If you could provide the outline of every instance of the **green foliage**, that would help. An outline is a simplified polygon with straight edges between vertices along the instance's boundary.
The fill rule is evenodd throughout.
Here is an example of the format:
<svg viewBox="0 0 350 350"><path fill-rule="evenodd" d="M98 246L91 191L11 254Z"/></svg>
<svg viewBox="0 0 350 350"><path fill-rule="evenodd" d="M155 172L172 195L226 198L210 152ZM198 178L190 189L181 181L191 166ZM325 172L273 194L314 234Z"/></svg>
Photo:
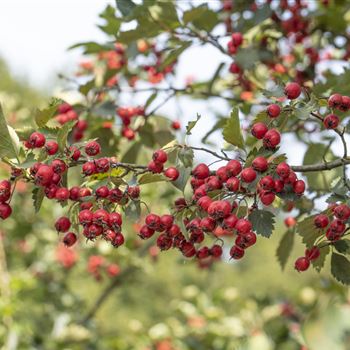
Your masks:
<svg viewBox="0 0 350 350"><path fill-rule="evenodd" d="M223 136L225 141L241 149L245 149L244 142L244 141L241 130L239 118L239 111L237 108L233 108L231 112L230 117L227 121L223 130Z"/></svg>
<svg viewBox="0 0 350 350"><path fill-rule="evenodd" d="M18 140L16 140L17 136L14 130L7 125L3 111L1 105L0 106L0 158L17 158L18 152L17 146Z"/></svg>
<svg viewBox="0 0 350 350"><path fill-rule="evenodd" d="M275 218L274 214L269 211L265 210L261 210L255 209L257 210L252 211L250 215L249 214L249 219L252 223L253 229L256 233L268 238L270 237L273 231L275 222Z"/></svg>
<svg viewBox="0 0 350 350"><path fill-rule="evenodd" d="M295 234L295 232L291 230L287 230L281 239L278 247L276 253L277 258L280 264L282 269L284 269L293 249Z"/></svg>

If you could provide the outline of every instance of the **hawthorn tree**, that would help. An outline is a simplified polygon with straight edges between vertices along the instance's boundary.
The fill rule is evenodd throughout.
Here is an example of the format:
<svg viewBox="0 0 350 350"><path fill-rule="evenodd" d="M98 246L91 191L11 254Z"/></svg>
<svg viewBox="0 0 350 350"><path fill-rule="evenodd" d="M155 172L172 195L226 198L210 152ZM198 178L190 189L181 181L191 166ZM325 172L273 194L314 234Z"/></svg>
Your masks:
<svg viewBox="0 0 350 350"><path fill-rule="evenodd" d="M267 238L273 233L276 215L284 215L287 229L277 250L277 257L283 268L286 264L297 233L301 236L306 249L295 262L296 271L306 271L311 263L319 272L330 254L332 276L341 283L350 284L350 263L346 255L350 254L349 227L350 210L348 199L350 186L346 167L350 162L347 146L348 138L347 113L350 108L348 93L349 70L344 69L339 75L331 72L332 67L348 60L348 3L327 1L317 3L278 1L227 1L203 4L148 0L137 4L130 0L118 0L115 7L109 5L100 16L104 23L99 27L109 36L106 43L87 42L72 46L82 48L87 56L75 77L63 77L81 96L80 102L72 104L54 97L47 108L34 110L32 123L22 128L11 128L0 109L0 155L3 162L12 168L9 177L0 183L0 216L4 221L12 214L11 203L18 183L29 182L33 189L33 211L39 212L42 202L50 200L61 204L66 213L52 224L60 234L59 239L68 247L88 241L105 240L117 248L138 234L140 238L156 244L161 250L178 249L180 255L206 267L221 259L226 251L228 258L241 259L259 236ZM231 112L224 117L217 111L217 121L207 131L199 147L189 144L184 136L194 133L200 114L184 127L181 121L159 115L158 111L171 100L183 97L215 101L230 107ZM221 59L213 76L207 81L179 83L176 78L178 62L186 51L197 46L213 46ZM180 193L166 213L153 213L151 202L144 202L142 197L143 187L149 184L155 189L159 186L174 186ZM291 164L279 148L288 142L305 151L302 164ZM137 232L123 232L123 223L138 220L144 222ZM194 164L194 154L205 151L212 159L209 164ZM220 132L222 136L219 149L211 146L210 138ZM139 154L146 150L150 162L138 164ZM123 104L126 95L137 103L130 105ZM148 247L146 243L136 254L145 254ZM79 184L71 183L79 176Z"/></svg>

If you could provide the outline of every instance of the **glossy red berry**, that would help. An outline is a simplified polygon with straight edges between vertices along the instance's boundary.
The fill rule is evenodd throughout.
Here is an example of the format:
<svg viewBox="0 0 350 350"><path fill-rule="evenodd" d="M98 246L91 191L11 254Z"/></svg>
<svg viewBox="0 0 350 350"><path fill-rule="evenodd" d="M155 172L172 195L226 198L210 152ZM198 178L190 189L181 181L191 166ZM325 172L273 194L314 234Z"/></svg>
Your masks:
<svg viewBox="0 0 350 350"><path fill-rule="evenodd" d="M340 204L342 205L337 205L333 210L333 215L334 213L335 217L343 221L347 221L349 219L350 215L350 208L345 204Z"/></svg>
<svg viewBox="0 0 350 350"><path fill-rule="evenodd" d="M302 272L307 270L309 268L310 264L310 260L308 258L304 257L299 257L295 262L295 268L298 272Z"/></svg>
<svg viewBox="0 0 350 350"><path fill-rule="evenodd" d="M236 230L238 234L243 234L243 235L247 233L252 230L252 225L250 221L246 219L239 219L236 224L235 227Z"/></svg>
<svg viewBox="0 0 350 350"><path fill-rule="evenodd" d="M210 255L211 255L215 258L220 258L222 255L223 251L221 246L216 244L217 245L213 245L210 249Z"/></svg>
<svg viewBox="0 0 350 350"><path fill-rule="evenodd" d="M45 146L46 152L47 150L48 155L53 155L57 153L58 149L58 143L54 141L48 141Z"/></svg>
<svg viewBox="0 0 350 350"><path fill-rule="evenodd" d="M56 159L52 161L51 166L53 170L55 173L60 175L64 173L67 169L68 168L65 162L60 159Z"/></svg>
<svg viewBox="0 0 350 350"><path fill-rule="evenodd" d="M62 187L57 189L55 196L56 199L61 202L65 201L69 199L70 193L68 189L63 187Z"/></svg>
<svg viewBox="0 0 350 350"><path fill-rule="evenodd" d="M289 99L295 99L299 97L301 93L301 88L299 84L294 82L290 82L292 83L288 83L285 87L285 91L284 89L285 94L288 98Z"/></svg>
<svg viewBox="0 0 350 350"><path fill-rule="evenodd" d="M12 213L12 209L9 204L5 203L0 203L0 218L3 220L7 219Z"/></svg>
<svg viewBox="0 0 350 350"><path fill-rule="evenodd" d="M99 173L104 173L108 172L108 171L110 167L110 162L108 158L100 158L95 161L96 171Z"/></svg>
<svg viewBox="0 0 350 350"><path fill-rule="evenodd" d="M230 255L232 259L236 259L237 260L241 259L244 255L245 254L244 249L243 249L236 245L234 245L230 250Z"/></svg>
<svg viewBox="0 0 350 350"><path fill-rule="evenodd" d="M163 165L162 163L158 163L153 161L150 161L148 164L148 170L149 170L154 173L162 173L163 171Z"/></svg>
<svg viewBox="0 0 350 350"><path fill-rule="evenodd" d="M108 187L106 186L100 186L100 187L96 189L96 197L99 198L107 198L109 196L109 192L110 192Z"/></svg>
<svg viewBox="0 0 350 350"><path fill-rule="evenodd" d="M167 230L171 228L174 222L174 217L171 215L167 214L160 216L160 227L161 225L162 229Z"/></svg>
<svg viewBox="0 0 350 350"><path fill-rule="evenodd" d="M167 234L171 237L176 237L180 235L181 233L180 227L178 225L174 224L169 228L167 230Z"/></svg>
<svg viewBox="0 0 350 350"><path fill-rule="evenodd" d="M202 218L200 222L200 226L201 230L205 231L206 232L211 232L215 229L216 225L216 220L210 217L204 217L206 218Z"/></svg>
<svg viewBox="0 0 350 350"><path fill-rule="evenodd" d="M251 132L254 137L258 139L263 139L268 130L268 127L262 122L256 122L252 127Z"/></svg>
<svg viewBox="0 0 350 350"><path fill-rule="evenodd" d="M153 236L153 235L155 231L155 230L152 229L145 225L143 226L142 226L139 232L139 236L143 239L147 239Z"/></svg>
<svg viewBox="0 0 350 350"><path fill-rule="evenodd" d="M184 256L189 258L194 256L195 254L196 256L196 250L193 244L193 243L185 241L181 244L180 249L181 251Z"/></svg>
<svg viewBox="0 0 350 350"><path fill-rule="evenodd" d="M117 231L119 231L121 227L122 223L122 219L121 215L117 212L113 212L109 214L109 220L108 218L109 225L111 228Z"/></svg>
<svg viewBox="0 0 350 350"><path fill-rule="evenodd" d="M243 169L241 173L241 180L244 182L249 183L253 182L256 178L257 175L254 169L250 167Z"/></svg>
<svg viewBox="0 0 350 350"><path fill-rule="evenodd" d="M338 105L339 110L343 111L344 112L348 111L350 108L350 97L346 96L342 96L342 101L340 105L339 107Z"/></svg>
<svg viewBox="0 0 350 350"><path fill-rule="evenodd" d="M171 125L172 129L177 130L181 128L181 125L179 121L173 121Z"/></svg>
<svg viewBox="0 0 350 350"><path fill-rule="evenodd" d="M253 160L252 165L253 169L260 172L265 172L268 168L268 162L266 158L261 156L260 156L258 157L257 157Z"/></svg>
<svg viewBox="0 0 350 350"><path fill-rule="evenodd" d="M240 235L236 238L235 243L235 245L243 249L246 249L255 244L257 239L255 233L251 231L249 231L244 235Z"/></svg>
<svg viewBox="0 0 350 350"><path fill-rule="evenodd" d="M200 179L204 179L208 177L209 177L210 173L209 167L205 164L204 163L200 163L193 169L192 174L195 178Z"/></svg>
<svg viewBox="0 0 350 350"><path fill-rule="evenodd" d="M213 201L209 196L204 196L200 198L197 202L198 206L204 210L205 211L207 211L209 207Z"/></svg>
<svg viewBox="0 0 350 350"><path fill-rule="evenodd" d="M305 189L305 182L302 180L298 180L293 183L293 189L296 194L300 195L304 193Z"/></svg>
<svg viewBox="0 0 350 350"><path fill-rule="evenodd" d="M323 214L318 214L320 215L316 215L314 219L314 225L318 228L323 228L327 227L329 223L329 219L327 215Z"/></svg>
<svg viewBox="0 0 350 350"><path fill-rule="evenodd" d="M85 209L86 210L82 210L78 215L79 223L82 225L88 225L92 224L93 217L93 213L89 210Z"/></svg>
<svg viewBox="0 0 350 350"><path fill-rule="evenodd" d="M34 180L37 185L46 186L50 185L52 181L53 175L54 177L54 173L53 168L47 165L40 165L40 166L35 175L35 176Z"/></svg>
<svg viewBox="0 0 350 350"><path fill-rule="evenodd" d="M155 151L152 156L152 158L154 162L163 164L167 161L168 157L166 152L165 151L160 149L160 150Z"/></svg>
<svg viewBox="0 0 350 350"><path fill-rule="evenodd" d="M91 141L87 143L85 147L85 151L88 156L94 156L100 153L101 151L101 147L99 143L95 141Z"/></svg>
<svg viewBox="0 0 350 350"><path fill-rule="evenodd" d="M38 132L35 132L31 134L28 141L32 148L40 148L44 146L46 141L46 139L44 135L42 133Z"/></svg>
<svg viewBox="0 0 350 350"><path fill-rule="evenodd" d="M238 217L234 214L231 214L223 220L222 225L223 228L228 230L231 231L234 229L238 221Z"/></svg>
<svg viewBox="0 0 350 350"><path fill-rule="evenodd" d="M71 223L68 217L61 217L57 219L55 223L55 229L59 232L67 232L69 229L71 225Z"/></svg>
<svg viewBox="0 0 350 350"><path fill-rule="evenodd" d="M275 129L270 129L272 130L267 131L264 137L263 138L263 144L265 148L269 149L273 149L277 147L280 143L281 139L280 133Z"/></svg>
<svg viewBox="0 0 350 350"><path fill-rule="evenodd" d="M336 94L331 95L328 100L328 106L331 108L338 108L342 103L342 95L336 93Z"/></svg>
<svg viewBox="0 0 350 350"><path fill-rule="evenodd" d="M237 192L239 190L240 184L240 180L236 177L230 177L226 182L226 187L229 191L233 192Z"/></svg>
<svg viewBox="0 0 350 350"><path fill-rule="evenodd" d="M339 117L337 115L333 114L329 114L324 118L323 123L326 129L336 129L338 127L339 123Z"/></svg>
<svg viewBox="0 0 350 350"><path fill-rule="evenodd" d="M69 149L70 158L75 161L79 160L80 156L81 156L81 152L77 147L73 145L74 146L70 146Z"/></svg>
<svg viewBox="0 0 350 350"><path fill-rule="evenodd" d="M172 181L174 181L178 179L180 173L179 172L177 168L173 167L170 167L164 171L164 175L170 179Z"/></svg>
<svg viewBox="0 0 350 350"><path fill-rule="evenodd" d="M112 241L112 245L115 247L119 247L124 244L125 240L124 235L122 233L118 232L115 235L115 236Z"/></svg>
<svg viewBox="0 0 350 350"><path fill-rule="evenodd" d="M77 241L77 237L75 233L71 232L67 232L69 233L66 233L63 239L63 243L68 247L69 247L73 246L76 242Z"/></svg>
<svg viewBox="0 0 350 350"><path fill-rule="evenodd" d="M275 104L270 104L267 108L267 112L268 116L272 118L276 118L280 115L281 109L279 105Z"/></svg>
<svg viewBox="0 0 350 350"><path fill-rule="evenodd" d="M91 161L92 162L88 162L84 163L82 167L82 171L85 176L89 176L95 174L97 170L96 167L95 163Z"/></svg>
<svg viewBox="0 0 350 350"><path fill-rule="evenodd" d="M158 215L154 214L148 214L145 219L145 223L147 226L148 227L153 230L158 230L158 227L159 229L161 223L160 218Z"/></svg>
<svg viewBox="0 0 350 350"><path fill-rule="evenodd" d="M215 201L211 203L208 209L208 214L215 219L225 218L226 217L230 215L232 208L231 204L227 201L223 200L218 200L220 201Z"/></svg>
<svg viewBox="0 0 350 350"><path fill-rule="evenodd" d="M226 165L226 167L229 177L236 176L241 173L242 170L242 166L240 162L236 160L230 160Z"/></svg>
<svg viewBox="0 0 350 350"><path fill-rule="evenodd" d="M306 250L305 253L305 257L310 260L310 261L315 260L320 256L320 249L316 246L314 246Z"/></svg>
<svg viewBox="0 0 350 350"><path fill-rule="evenodd" d="M275 193L268 191L262 191L259 195L259 197L262 203L266 206L268 206L272 204L275 199Z"/></svg>
<svg viewBox="0 0 350 350"><path fill-rule="evenodd" d="M97 209L93 214L93 223L99 225L103 226L105 225L109 225L109 221L110 215L106 210L102 209Z"/></svg>
<svg viewBox="0 0 350 350"><path fill-rule="evenodd" d="M287 163L283 162L279 164L278 164L276 168L276 172L280 177L284 179L288 177L290 173L291 170L290 167Z"/></svg>
<svg viewBox="0 0 350 350"><path fill-rule="evenodd" d="M11 193L11 183L7 180L2 180L0 183L0 202L5 202L10 199Z"/></svg>
<svg viewBox="0 0 350 350"><path fill-rule="evenodd" d="M269 191L274 190L275 182L272 176L271 175L267 175L267 176L262 177L259 182L259 184L263 190Z"/></svg>

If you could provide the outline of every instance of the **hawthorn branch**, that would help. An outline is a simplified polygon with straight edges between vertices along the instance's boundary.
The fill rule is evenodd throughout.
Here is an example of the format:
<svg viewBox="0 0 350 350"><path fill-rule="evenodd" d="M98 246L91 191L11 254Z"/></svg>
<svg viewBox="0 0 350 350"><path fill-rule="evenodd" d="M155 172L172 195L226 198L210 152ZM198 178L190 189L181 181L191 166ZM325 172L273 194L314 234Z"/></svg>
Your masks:
<svg viewBox="0 0 350 350"><path fill-rule="evenodd" d="M341 158L330 162L326 162L314 164L306 165L295 166L291 166L291 169L295 172L309 172L322 171L326 171L334 169L342 166L345 164L350 164L350 158Z"/></svg>

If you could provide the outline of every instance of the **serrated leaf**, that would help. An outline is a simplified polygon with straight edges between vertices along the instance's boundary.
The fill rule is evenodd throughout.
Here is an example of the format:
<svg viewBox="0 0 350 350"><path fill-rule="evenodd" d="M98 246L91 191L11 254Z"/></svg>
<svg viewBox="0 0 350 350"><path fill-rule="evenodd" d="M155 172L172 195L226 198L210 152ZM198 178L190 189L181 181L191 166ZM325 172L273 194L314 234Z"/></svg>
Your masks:
<svg viewBox="0 0 350 350"><path fill-rule="evenodd" d="M181 148L178 154L178 157L181 162L185 168L192 168L193 165L194 153L192 149L188 147L183 147L185 148Z"/></svg>
<svg viewBox="0 0 350 350"><path fill-rule="evenodd" d="M63 151L65 148L66 147L68 134L69 134L76 123L76 121L70 121L66 123L59 129L57 136L57 142L59 146L60 151Z"/></svg>
<svg viewBox="0 0 350 350"><path fill-rule="evenodd" d="M140 201L138 200L133 200L135 201L131 201L127 207L125 209L125 214L128 219L135 221L139 219L141 214L141 208Z"/></svg>
<svg viewBox="0 0 350 350"><path fill-rule="evenodd" d="M44 188L42 187L35 187L32 192L32 196L34 208L36 213L39 212L40 209L44 198Z"/></svg>
<svg viewBox="0 0 350 350"><path fill-rule="evenodd" d="M171 181L172 184L177 188L183 192L185 188L191 173L191 168L186 168L183 166L179 166L178 169L180 174L177 180L175 181Z"/></svg>
<svg viewBox="0 0 350 350"><path fill-rule="evenodd" d="M89 93L89 91L95 87L95 77L84 84L79 86L79 92L85 96Z"/></svg>
<svg viewBox="0 0 350 350"><path fill-rule="evenodd" d="M203 4L203 5L198 6L184 12L183 19L185 23L185 24L192 23L195 27L199 29L208 31L208 32L212 30L218 22L218 15L213 11L209 9L207 4Z"/></svg>
<svg viewBox="0 0 350 350"><path fill-rule="evenodd" d="M251 222L253 227L253 231L257 232L256 233L268 238L270 237L273 231L275 222L274 217L275 219L275 215L269 211L256 209L252 211L248 218Z"/></svg>
<svg viewBox="0 0 350 350"><path fill-rule="evenodd" d="M223 136L226 142L238 147L239 148L244 150L244 140L241 132L241 128L239 118L239 111L237 108L233 108L231 112L230 117L227 121L223 130Z"/></svg>
<svg viewBox="0 0 350 350"><path fill-rule="evenodd" d="M141 185L157 182L161 182L168 181L168 179L162 174L158 174L146 173L140 177L138 183Z"/></svg>
<svg viewBox="0 0 350 350"><path fill-rule="evenodd" d="M133 10L136 6L133 2L134 1L128 0L116 0L116 5L119 10L122 14L124 16L128 16Z"/></svg>
<svg viewBox="0 0 350 350"><path fill-rule="evenodd" d="M186 135L191 135L191 131L195 126L200 119L201 117L201 115L197 114L197 116L196 120L188 122L188 123L186 127Z"/></svg>
<svg viewBox="0 0 350 350"><path fill-rule="evenodd" d="M18 149L16 145L17 141L15 139L16 137L18 141L18 137L16 133L13 129L8 126L4 116L2 108L0 103L0 158L2 158L6 157L11 159L13 158L17 158L18 153Z"/></svg>
<svg viewBox="0 0 350 350"><path fill-rule="evenodd" d="M336 250L340 253L345 254L345 255L350 254L350 240L346 239L342 239L340 240L333 243L333 244Z"/></svg>
<svg viewBox="0 0 350 350"><path fill-rule="evenodd" d="M324 230L317 229L314 224L314 219L317 214L310 216L301 221L297 223L297 231L302 238L302 242L306 245L307 249L313 246L317 238L323 235L324 235ZM321 213L323 214L330 215L328 210L323 212Z"/></svg>
<svg viewBox="0 0 350 350"><path fill-rule="evenodd" d="M335 253L333 253L331 259L331 272L334 278L339 282L343 284L348 285L350 284L350 262L347 258L342 255Z"/></svg>
<svg viewBox="0 0 350 350"><path fill-rule="evenodd" d="M316 270L319 273L324 266L326 259L330 251L330 247L328 246L326 246L320 249L320 256L315 260L314 260L311 262L313 266Z"/></svg>
<svg viewBox="0 0 350 350"><path fill-rule="evenodd" d="M53 118L56 114L58 105L61 103L61 100L56 100L51 103L51 106L48 107L42 110L38 109L35 110L34 115L35 121L38 127L40 128L45 126L49 120Z"/></svg>
<svg viewBox="0 0 350 350"><path fill-rule="evenodd" d="M280 241L276 253L277 258L281 266L282 270L284 269L290 255L293 248L294 242L295 232L290 230L288 230L284 235Z"/></svg>

